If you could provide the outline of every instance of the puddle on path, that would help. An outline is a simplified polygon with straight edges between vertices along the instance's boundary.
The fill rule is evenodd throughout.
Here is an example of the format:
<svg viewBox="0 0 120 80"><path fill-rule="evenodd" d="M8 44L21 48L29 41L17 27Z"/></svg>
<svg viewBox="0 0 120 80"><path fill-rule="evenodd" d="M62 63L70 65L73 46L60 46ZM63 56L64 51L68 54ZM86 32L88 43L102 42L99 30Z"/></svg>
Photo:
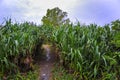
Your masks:
<svg viewBox="0 0 120 80"><path fill-rule="evenodd" d="M44 50L44 51L43 55L40 61L40 76L39 80L52 80L51 77L52 77L52 73L51 73L54 66L54 64L56 60L54 52L51 47L50 45L44 45L42 46Z"/></svg>

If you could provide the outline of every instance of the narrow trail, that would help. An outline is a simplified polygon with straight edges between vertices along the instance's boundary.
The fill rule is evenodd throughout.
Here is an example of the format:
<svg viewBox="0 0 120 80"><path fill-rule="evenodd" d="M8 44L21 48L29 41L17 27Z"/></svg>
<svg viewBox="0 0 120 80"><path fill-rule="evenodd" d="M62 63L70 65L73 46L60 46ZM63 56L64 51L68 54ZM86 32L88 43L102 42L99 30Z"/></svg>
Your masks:
<svg viewBox="0 0 120 80"><path fill-rule="evenodd" d="M56 58L53 50L50 45L44 45L42 46L44 50L42 55L43 55L40 60L39 64L40 68L40 71L39 80L52 80L52 71L54 67L55 61L56 63Z"/></svg>

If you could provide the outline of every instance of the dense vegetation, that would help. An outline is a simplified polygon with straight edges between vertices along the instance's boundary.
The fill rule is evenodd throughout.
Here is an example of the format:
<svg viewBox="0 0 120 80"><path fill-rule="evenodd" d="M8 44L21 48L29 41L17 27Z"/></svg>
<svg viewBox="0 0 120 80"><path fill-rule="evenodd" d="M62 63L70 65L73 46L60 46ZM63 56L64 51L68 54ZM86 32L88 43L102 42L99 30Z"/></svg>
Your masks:
<svg viewBox="0 0 120 80"><path fill-rule="evenodd" d="M117 32L109 27L109 25L106 25L103 27L98 26L94 24L90 24L92 25L84 26L78 25L74 26L72 25L68 25L62 26L54 30L52 36L53 42L55 42L61 51L60 55L62 60L64 61L64 65L75 73L74 76L76 76L76 78L81 80L81 79L85 80L92 79L112 79L110 80L117 79L115 80L120 79L120 45L119 43L120 39L120 35L119 31Z"/></svg>
<svg viewBox="0 0 120 80"><path fill-rule="evenodd" d="M103 26L97 26L96 24L84 25L80 25L79 23L75 25L68 23L61 25L62 24L58 25L55 26L47 23L40 26L34 25L36 24L26 22L21 24L17 23L13 24L9 19L5 24L0 27L0 79L6 78L9 79L8 75L14 74L20 72L25 72L30 70L33 69L33 59L36 54L36 48L41 46L44 40L50 43L51 43L59 49L57 54L59 55L60 61L64 67L65 68L67 68L68 72L69 73L73 75L73 77L70 77L70 80L74 77L74 79L79 80L90 80L88 79L95 80L99 79L102 80L119 80L120 78L120 20L113 21L111 24ZM15 79L19 80L16 76ZM60 77L58 80L61 79ZM68 79L69 80L69 76Z"/></svg>
<svg viewBox="0 0 120 80"><path fill-rule="evenodd" d="M12 24L11 20L8 20L4 26L0 28L0 77L6 77L8 75L15 73L19 71L23 72L29 70L30 68L31 70L33 66L32 62L33 64L33 59L32 59L34 55L35 54L33 54L36 49L37 44L38 45L41 45L41 39L40 34L41 36L40 32L40 28L33 24L26 22L22 24L17 24L19 23Z"/></svg>
<svg viewBox="0 0 120 80"><path fill-rule="evenodd" d="M57 7L56 7L52 9L48 9L46 14L47 15L43 17L41 21L42 21L44 25L51 25L55 27L58 26L65 24L69 24L70 22L69 18L67 18L67 12L63 12L62 10Z"/></svg>

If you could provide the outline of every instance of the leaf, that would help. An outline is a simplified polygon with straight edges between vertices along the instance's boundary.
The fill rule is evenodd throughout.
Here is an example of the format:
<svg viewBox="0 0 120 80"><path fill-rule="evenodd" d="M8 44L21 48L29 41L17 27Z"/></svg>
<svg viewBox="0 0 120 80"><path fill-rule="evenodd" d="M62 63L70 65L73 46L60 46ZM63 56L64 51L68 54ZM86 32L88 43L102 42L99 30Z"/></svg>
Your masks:
<svg viewBox="0 0 120 80"><path fill-rule="evenodd" d="M107 62L104 56L102 56L102 57L104 61L105 66L107 66Z"/></svg>
<svg viewBox="0 0 120 80"><path fill-rule="evenodd" d="M94 71L94 79L96 77L97 73L97 68L95 64Z"/></svg>
<svg viewBox="0 0 120 80"><path fill-rule="evenodd" d="M6 65L6 67L9 67L8 61L7 61L6 57L4 57L4 61Z"/></svg>

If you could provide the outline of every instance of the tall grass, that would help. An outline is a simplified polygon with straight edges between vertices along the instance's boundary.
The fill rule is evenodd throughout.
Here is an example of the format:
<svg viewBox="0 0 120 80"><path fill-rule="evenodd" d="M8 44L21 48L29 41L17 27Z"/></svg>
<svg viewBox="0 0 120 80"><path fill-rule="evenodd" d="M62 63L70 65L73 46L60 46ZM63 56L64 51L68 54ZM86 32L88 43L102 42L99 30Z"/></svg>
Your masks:
<svg viewBox="0 0 120 80"><path fill-rule="evenodd" d="M77 26L72 25L62 26L58 28L53 31L52 38L53 42L56 42L61 51L61 58L64 62L65 63L64 65L69 67L71 69L76 72L78 72L80 80L81 79L118 79L120 78L120 67L119 63L118 58L120 58L120 53L115 54L112 50L111 47L114 35L112 30L110 29L109 25L106 25L103 27L98 26L94 24L92 24L87 26L75 25Z"/></svg>
<svg viewBox="0 0 120 80"><path fill-rule="evenodd" d="M97 79L102 79L115 80L113 79L119 80L120 78L120 32L118 28L117 32L111 28L110 29L110 25L106 25L103 27L97 26L96 24L84 25L74 25L70 24L57 27L41 25L43 26L39 27L33 24L27 22L20 24L16 23L12 24L11 20L8 20L4 26L0 28L0 77L6 76L9 71L9 74L14 72L15 73L20 68L18 67L20 63L19 61L23 61L24 63L24 57L32 57L33 54L34 56L34 48L35 50L37 44L42 44L43 41L51 42L58 47L60 52L59 51L60 60L65 64L62 64L71 70L75 73L75 75L76 79L85 80L92 79L96 80ZM111 24L114 26L116 25Z"/></svg>
<svg viewBox="0 0 120 80"><path fill-rule="evenodd" d="M3 76L17 71L18 69L19 71L18 65L19 67L20 63L19 61L23 61L21 59L25 60L22 58L24 57L28 57L26 56L32 57L34 49L35 48L38 43L39 45L39 43L41 39L40 34L41 36L40 32L40 28L33 24L27 22L20 24L17 23L13 24L12 24L11 20L8 20L4 26L0 29L0 76ZM22 57L19 56L23 55L22 56Z"/></svg>

